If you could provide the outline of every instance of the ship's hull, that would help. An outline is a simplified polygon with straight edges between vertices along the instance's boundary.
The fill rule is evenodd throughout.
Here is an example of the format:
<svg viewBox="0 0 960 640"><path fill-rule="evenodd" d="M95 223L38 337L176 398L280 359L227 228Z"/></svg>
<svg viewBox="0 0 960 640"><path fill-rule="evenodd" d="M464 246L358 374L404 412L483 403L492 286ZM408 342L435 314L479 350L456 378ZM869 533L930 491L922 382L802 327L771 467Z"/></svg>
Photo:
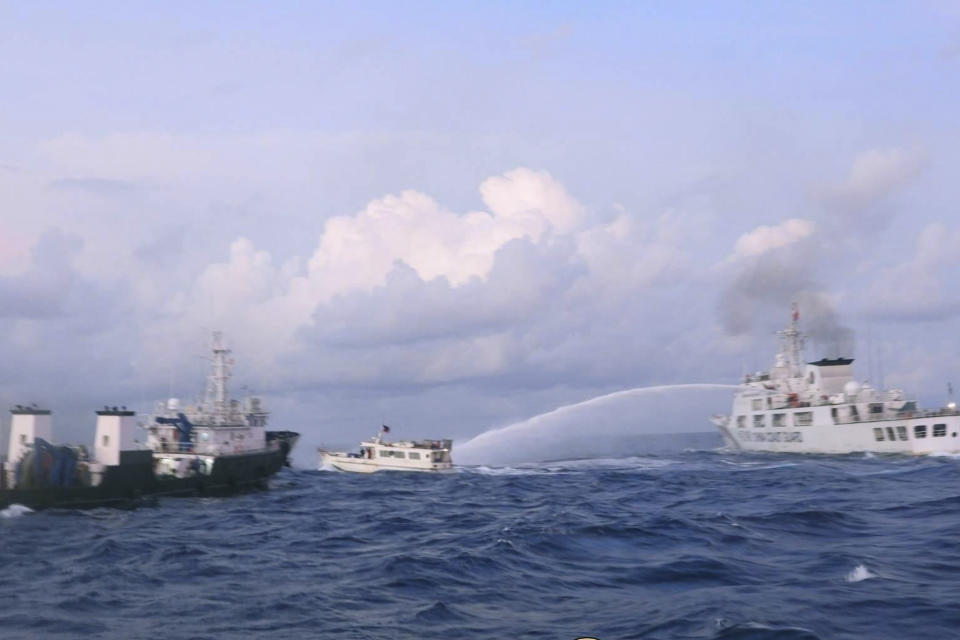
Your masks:
<svg viewBox="0 0 960 640"><path fill-rule="evenodd" d="M329 452L320 452L320 469L334 468L341 471L361 473L373 473L379 471L397 471L439 473L452 471L452 464L446 463L434 464L426 463L414 464L415 461L399 461L392 463L385 463L375 459L358 458Z"/></svg>
<svg viewBox="0 0 960 640"><path fill-rule="evenodd" d="M805 426L775 427L732 427L727 419L717 425L730 446L747 451L836 454L861 452L913 454L919 455L960 453L960 416L954 414L926 415L896 419L835 423L829 419L829 407L816 407L813 423ZM786 424L793 424L791 419Z"/></svg>
<svg viewBox="0 0 960 640"><path fill-rule="evenodd" d="M287 455L299 436L291 432L283 432L282 446L260 451L217 457L209 473L180 477L155 474L153 456L145 456L139 461L106 468L101 483L96 486L50 487L0 489L0 510L17 503L35 510L51 508L68 508L81 509L101 507L120 507L132 505L150 497L220 496L267 488L267 480L287 463Z"/></svg>

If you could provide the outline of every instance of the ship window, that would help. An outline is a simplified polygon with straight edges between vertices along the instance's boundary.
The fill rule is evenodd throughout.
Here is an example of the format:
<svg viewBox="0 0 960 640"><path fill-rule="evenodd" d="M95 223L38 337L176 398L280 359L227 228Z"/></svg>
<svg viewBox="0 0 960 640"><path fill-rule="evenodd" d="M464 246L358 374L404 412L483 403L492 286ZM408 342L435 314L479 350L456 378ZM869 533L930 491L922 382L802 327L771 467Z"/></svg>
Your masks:
<svg viewBox="0 0 960 640"><path fill-rule="evenodd" d="M927 429L926 425L916 425L914 428L914 437L918 439L926 438L927 434Z"/></svg>
<svg viewBox="0 0 960 640"><path fill-rule="evenodd" d="M421 456L419 452L409 452L408 457L413 460L419 460Z"/></svg>
<svg viewBox="0 0 960 640"><path fill-rule="evenodd" d="M933 427L933 437L944 437L946 434L946 424L935 424Z"/></svg>
<svg viewBox="0 0 960 640"><path fill-rule="evenodd" d="M809 382L810 384L814 384L815 380L815 375L813 371L811 371L809 375Z"/></svg>
<svg viewBox="0 0 960 640"><path fill-rule="evenodd" d="M109 444L109 436L107 435L103 435L102 438L102 446L107 447Z"/></svg>
<svg viewBox="0 0 960 640"><path fill-rule="evenodd" d="M762 399L757 398L752 400L752 410L757 411L762 410Z"/></svg>
<svg viewBox="0 0 960 640"><path fill-rule="evenodd" d="M871 403L869 406L869 410L870 414L883 414L883 403Z"/></svg>
<svg viewBox="0 0 960 640"><path fill-rule="evenodd" d="M781 413L773 414L772 421L772 426L775 428L781 428L786 426L785 414Z"/></svg>
<svg viewBox="0 0 960 640"><path fill-rule="evenodd" d="M401 451L396 451L392 453L394 453L394 457L399 458L405 458L406 456L405 452Z"/></svg>
<svg viewBox="0 0 960 640"><path fill-rule="evenodd" d="M737 416L737 427L740 428L745 428L746 426L746 416L740 415L742 416Z"/></svg>
<svg viewBox="0 0 960 640"><path fill-rule="evenodd" d="M904 441L908 440L908 436L907 431L905 426L896 426L896 430L899 440Z"/></svg>
<svg viewBox="0 0 960 640"><path fill-rule="evenodd" d="M761 414L759 415L753 415L753 426L756 428L761 428L765 426L765 416Z"/></svg>
<svg viewBox="0 0 960 640"><path fill-rule="evenodd" d="M885 440L884 433L882 428L877 427L873 429L876 442L877 441L883 441Z"/></svg>
<svg viewBox="0 0 960 640"><path fill-rule="evenodd" d="M803 412L798 412L794 414L794 426L810 426L812 423L812 412L807 411Z"/></svg>
<svg viewBox="0 0 960 640"><path fill-rule="evenodd" d="M886 427L887 435L889 440L893 441L896 440L895 434L893 428L891 427Z"/></svg>
<svg viewBox="0 0 960 640"><path fill-rule="evenodd" d="M26 434L20 434L20 442L21 444L25 444L27 441L27 439Z"/></svg>

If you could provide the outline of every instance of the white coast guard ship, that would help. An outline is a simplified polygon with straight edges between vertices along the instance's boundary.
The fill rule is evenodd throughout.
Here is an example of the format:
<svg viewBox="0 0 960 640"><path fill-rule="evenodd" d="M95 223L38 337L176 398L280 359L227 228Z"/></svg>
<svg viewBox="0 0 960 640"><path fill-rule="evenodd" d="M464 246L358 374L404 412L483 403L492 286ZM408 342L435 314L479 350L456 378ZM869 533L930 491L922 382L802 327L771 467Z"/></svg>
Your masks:
<svg viewBox="0 0 960 640"><path fill-rule="evenodd" d="M901 390L882 390L854 381L851 358L822 359L808 364L803 361L804 336L798 329L798 313L795 307L789 328L779 332L780 350L770 371L747 375L734 397L731 415L714 415L712 421L717 425L729 446L750 451L821 453L879 452L923 454L960 451L960 414L952 400L944 408L930 410L918 409L915 400L908 399Z"/></svg>
<svg viewBox="0 0 960 640"><path fill-rule="evenodd" d="M331 452L318 447L320 469L333 468L343 471L370 473L383 470L429 472L438 472L451 471L453 467L451 456L452 443L451 439L387 442L383 436L391 430L384 424L378 433L369 440L361 442L359 452Z"/></svg>

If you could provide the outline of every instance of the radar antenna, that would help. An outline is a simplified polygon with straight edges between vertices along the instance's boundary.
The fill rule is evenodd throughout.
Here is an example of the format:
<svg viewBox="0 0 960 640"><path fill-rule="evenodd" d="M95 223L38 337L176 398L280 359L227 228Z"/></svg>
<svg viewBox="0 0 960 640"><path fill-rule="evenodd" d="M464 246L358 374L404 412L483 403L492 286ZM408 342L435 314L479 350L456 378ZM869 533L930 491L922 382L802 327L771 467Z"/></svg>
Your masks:
<svg viewBox="0 0 960 640"><path fill-rule="evenodd" d="M210 373L208 377L204 403L204 412L212 416L215 424L226 424L229 420L229 404L228 381L231 376L232 361L228 357L231 352L223 345L221 332L216 330L213 334L211 365Z"/></svg>
<svg viewBox="0 0 960 640"><path fill-rule="evenodd" d="M798 377L802 376L802 354L805 343L805 336L800 332L798 327L799 315L798 304L794 302L792 308L791 325L786 329L776 333L780 339L780 354L784 360L789 376L794 377Z"/></svg>

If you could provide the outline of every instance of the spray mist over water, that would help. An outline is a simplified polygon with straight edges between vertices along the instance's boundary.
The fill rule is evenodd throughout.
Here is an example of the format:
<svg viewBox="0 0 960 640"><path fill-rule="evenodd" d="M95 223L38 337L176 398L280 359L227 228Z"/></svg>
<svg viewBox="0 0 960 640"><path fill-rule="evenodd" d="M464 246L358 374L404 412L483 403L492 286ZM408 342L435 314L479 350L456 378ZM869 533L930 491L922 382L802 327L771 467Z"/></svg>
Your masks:
<svg viewBox="0 0 960 640"><path fill-rule="evenodd" d="M454 455L456 462L464 464L493 464L509 462L547 460L565 456L575 457L583 455L583 445L588 442L595 447L602 445L596 438L606 439L609 446L613 447L618 439L627 436L672 432L683 419L684 409L690 410L691 403L672 402L668 408L658 407L653 412L650 406L610 415L602 413L601 409L609 409L619 400L630 398L654 397L683 392L727 391L737 389L737 385L712 383L649 386L617 391L558 408L519 422L482 433L461 445L456 445ZM706 407L693 404L694 417L688 419L702 431L708 430ZM689 426L681 431L691 431Z"/></svg>

